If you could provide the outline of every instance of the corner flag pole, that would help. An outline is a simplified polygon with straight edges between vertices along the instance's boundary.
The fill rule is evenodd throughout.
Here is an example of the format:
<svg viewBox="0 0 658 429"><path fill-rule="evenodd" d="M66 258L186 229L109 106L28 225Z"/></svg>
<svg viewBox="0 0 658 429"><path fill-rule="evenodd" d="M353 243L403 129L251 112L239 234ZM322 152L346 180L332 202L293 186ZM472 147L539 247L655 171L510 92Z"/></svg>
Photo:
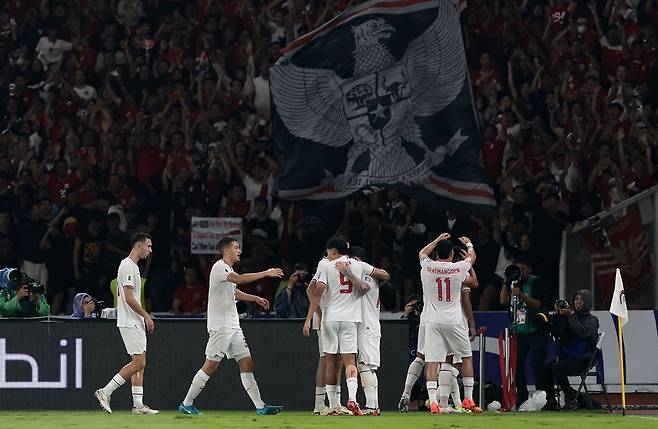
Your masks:
<svg viewBox="0 0 658 429"><path fill-rule="evenodd" d="M626 408L625 385L624 365L623 360L623 330L622 317L617 318L619 328L618 333L620 365L621 392L622 404L622 412L625 417Z"/></svg>

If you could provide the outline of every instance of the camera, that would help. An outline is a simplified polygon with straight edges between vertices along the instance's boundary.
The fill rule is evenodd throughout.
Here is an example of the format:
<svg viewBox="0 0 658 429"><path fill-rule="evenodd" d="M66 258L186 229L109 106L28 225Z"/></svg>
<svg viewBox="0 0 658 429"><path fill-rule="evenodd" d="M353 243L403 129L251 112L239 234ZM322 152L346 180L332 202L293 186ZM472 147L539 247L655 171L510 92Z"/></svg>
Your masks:
<svg viewBox="0 0 658 429"><path fill-rule="evenodd" d="M101 313L102 311L105 307L104 301L93 298L92 297L92 302L94 302L95 306L93 313L97 319L101 317Z"/></svg>
<svg viewBox="0 0 658 429"><path fill-rule="evenodd" d="M557 310L565 309L568 309L570 306L568 301L561 299L555 300L554 307Z"/></svg>
<svg viewBox="0 0 658 429"><path fill-rule="evenodd" d="M31 282L27 284L28 290L31 293L38 294L42 295L45 294L45 286L42 284L38 283L35 281L31 281Z"/></svg>
<svg viewBox="0 0 658 429"><path fill-rule="evenodd" d="M422 300L418 300L417 302L412 305L412 308L416 314L417 315L419 316L422 312L424 307L424 304Z"/></svg>
<svg viewBox="0 0 658 429"><path fill-rule="evenodd" d="M298 271L298 278L297 283L300 284L304 285L308 284L311 280L312 278L309 272L304 270L302 271Z"/></svg>
<svg viewBox="0 0 658 429"><path fill-rule="evenodd" d="M522 271L520 267L516 265L510 265L506 267L504 274L510 286L513 282L517 282L521 280L522 276Z"/></svg>

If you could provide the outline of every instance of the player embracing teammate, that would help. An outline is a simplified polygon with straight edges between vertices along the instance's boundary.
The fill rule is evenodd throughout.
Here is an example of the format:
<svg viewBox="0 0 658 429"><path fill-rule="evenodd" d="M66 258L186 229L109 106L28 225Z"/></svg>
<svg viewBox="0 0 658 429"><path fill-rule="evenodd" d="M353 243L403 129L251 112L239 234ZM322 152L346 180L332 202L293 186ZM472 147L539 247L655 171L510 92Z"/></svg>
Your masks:
<svg viewBox="0 0 658 429"><path fill-rule="evenodd" d="M385 271L348 256L348 242L341 238L331 238L326 245L326 261L319 265L314 289L310 294L311 301L309 315L320 312L320 300L322 299L320 330L321 343L324 354L324 380L329 401L329 408L325 414L330 415L340 415L340 399L336 394L340 381L337 374L341 365L345 365L346 381L348 389L347 409L355 415L364 414L356 400L356 394L358 386L357 351L359 342L357 334L359 328L358 324L362 322L362 299L376 284L368 281L369 277L384 281L390 277ZM376 389L377 382L373 370L378 365L379 355L379 337L375 331L374 339L368 342L371 357L359 359L363 385L367 387L370 398L368 405L372 414L377 414L376 394L372 389ZM304 326L304 335L310 335L311 321L309 316ZM362 330L369 327L361 325Z"/></svg>

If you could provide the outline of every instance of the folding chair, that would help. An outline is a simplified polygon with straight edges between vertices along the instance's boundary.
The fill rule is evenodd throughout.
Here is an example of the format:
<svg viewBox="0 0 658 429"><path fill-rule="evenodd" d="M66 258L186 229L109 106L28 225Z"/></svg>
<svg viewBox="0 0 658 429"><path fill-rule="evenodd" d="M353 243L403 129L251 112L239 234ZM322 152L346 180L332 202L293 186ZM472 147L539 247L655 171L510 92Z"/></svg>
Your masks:
<svg viewBox="0 0 658 429"><path fill-rule="evenodd" d="M580 376L581 380L576 396L576 402L582 393L589 409L593 407L591 396L586 384L586 380L588 376L594 376L600 386L606 402L608 411L612 412L611 406L607 395L607 391L606 387L602 369L600 366L603 362L602 355L602 341L605 334L603 331L598 334L597 342L593 353L586 370L576 375ZM580 392L584 389L584 393Z"/></svg>

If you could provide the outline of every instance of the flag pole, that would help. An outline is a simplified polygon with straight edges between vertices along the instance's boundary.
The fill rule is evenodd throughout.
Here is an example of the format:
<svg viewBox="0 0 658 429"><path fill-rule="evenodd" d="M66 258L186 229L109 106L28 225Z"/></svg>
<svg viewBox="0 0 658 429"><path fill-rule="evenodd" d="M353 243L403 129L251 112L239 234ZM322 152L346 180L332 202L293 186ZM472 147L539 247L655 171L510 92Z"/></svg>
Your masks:
<svg viewBox="0 0 658 429"><path fill-rule="evenodd" d="M618 334L619 347L620 359L620 370L621 388L622 408L622 412L625 417L626 408L625 387L624 365L623 362L623 326L621 317L617 317L618 327L619 325Z"/></svg>

